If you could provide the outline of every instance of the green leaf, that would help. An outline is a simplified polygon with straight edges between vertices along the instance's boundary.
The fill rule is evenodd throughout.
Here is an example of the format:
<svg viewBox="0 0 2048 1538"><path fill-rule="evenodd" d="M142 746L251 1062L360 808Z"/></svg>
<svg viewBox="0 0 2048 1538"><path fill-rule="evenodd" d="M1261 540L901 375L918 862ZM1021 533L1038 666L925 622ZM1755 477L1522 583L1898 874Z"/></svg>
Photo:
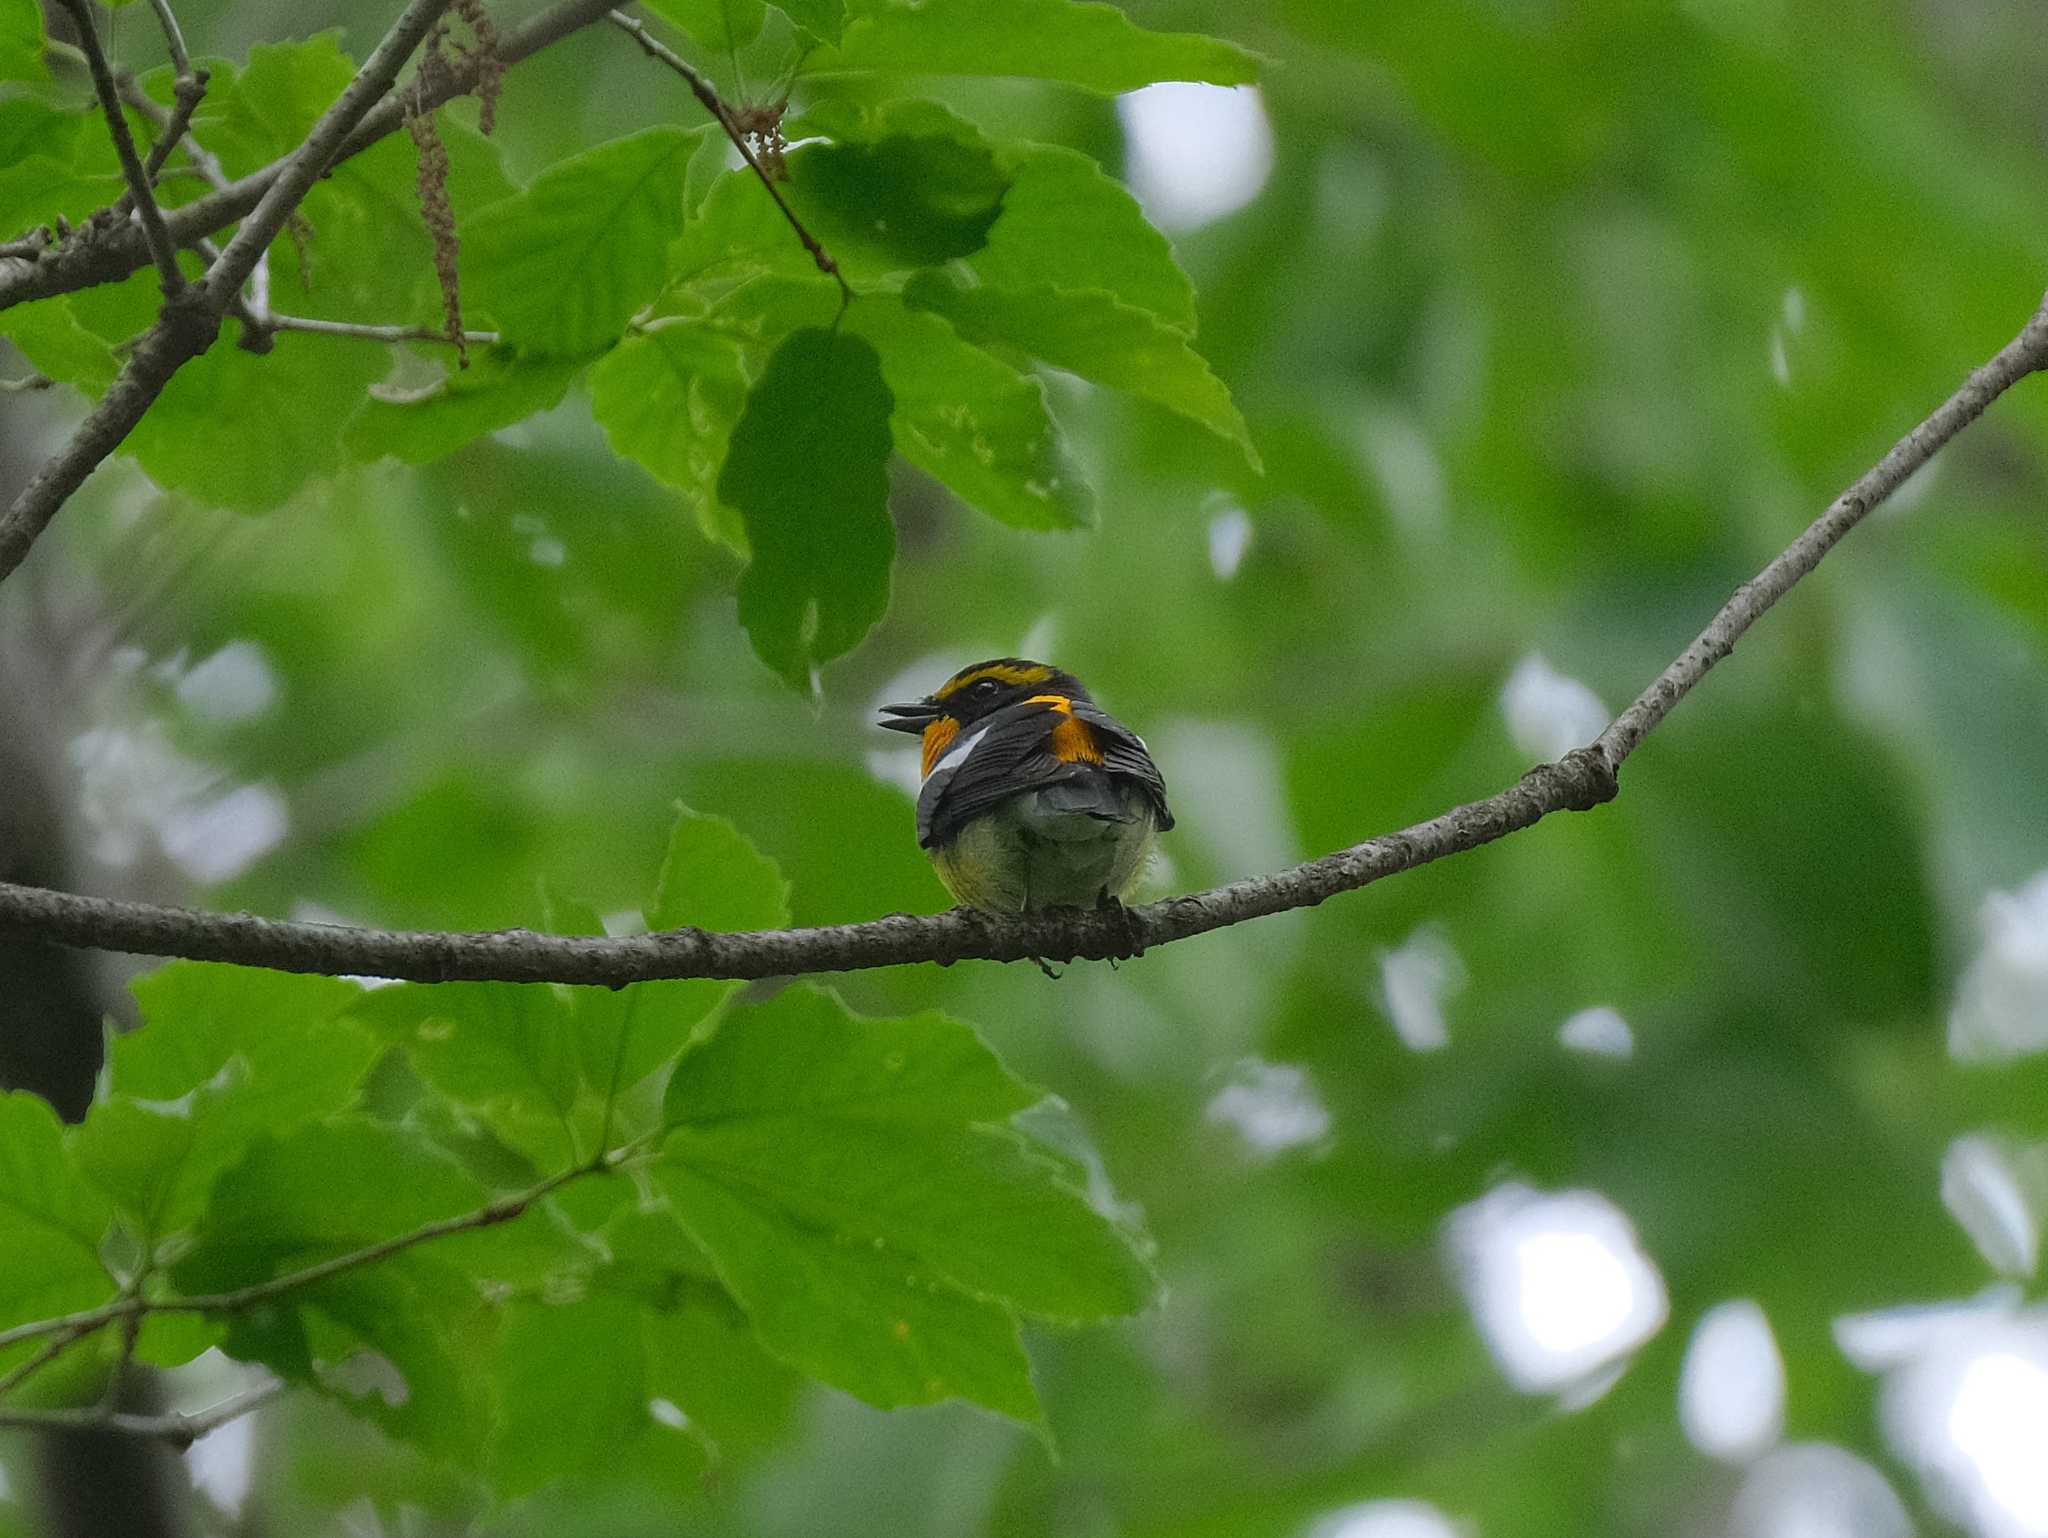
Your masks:
<svg viewBox="0 0 2048 1538"><path fill-rule="evenodd" d="M774 862L764 857L729 821L678 806L653 900L644 917L651 932L688 926L719 931L780 928L788 923L787 886ZM638 984L624 990L575 989L575 1034L586 1080L598 1097L608 1100L674 1058L740 985L729 980L689 979Z"/></svg>
<svg viewBox="0 0 2048 1538"><path fill-rule="evenodd" d="M480 210L461 231L465 293L494 318L507 345L555 355L587 355L615 342L633 313L657 294L664 278L667 246L681 228L683 178L698 131L662 126L617 139L551 166L523 193Z"/></svg>
<svg viewBox="0 0 2048 1538"><path fill-rule="evenodd" d="M742 514L754 557L739 585L739 615L762 661L799 691L814 692L817 667L855 647L886 610L894 534L887 509L890 397L874 349L864 340L809 327L785 339L749 396L719 481L719 498Z"/></svg>
<svg viewBox="0 0 2048 1538"><path fill-rule="evenodd" d="M869 249L876 264L888 271L943 262L981 249L1000 211L1009 182L987 149L952 136L896 134L861 144L832 144L809 147L790 159L792 195L815 234L838 254L857 257L859 247Z"/></svg>
<svg viewBox="0 0 2048 1538"><path fill-rule="evenodd" d="M378 1049L364 1030L336 1016L362 994L352 983L195 963L175 963L139 978L132 987L147 1023L111 1040L104 1091L72 1138L81 1166L151 1238L161 1238L190 1224L203 1208L214 1179L263 1135L281 1133L351 1105Z"/></svg>
<svg viewBox="0 0 2048 1538"><path fill-rule="evenodd" d="M289 974L218 964L180 961L138 977L130 987L146 1023L143 1028L113 1038L107 1071L110 1090L151 1100L175 1100L208 1082L233 1058L241 1057L303 1116L338 1107L346 1100L369 1062L369 1046L359 1030L336 1017L364 994L360 985L334 978Z"/></svg>
<svg viewBox="0 0 2048 1538"><path fill-rule="evenodd" d="M880 355L883 378L893 397L891 433L897 452L953 490L964 501L1010 526L1039 529L1079 528L1093 523L1093 494L1063 448L1040 382L963 339L944 319L907 307L890 293L863 294L840 317L837 291L820 281L763 276L744 286L714 310L711 321L768 341L804 325L830 326L867 340Z"/></svg>
<svg viewBox="0 0 2048 1538"><path fill-rule="evenodd" d="M1058 529L1090 526L1094 517L1092 493L1077 467L1068 459L1046 404L1043 385L962 338L948 322L907 308L891 295L864 296L850 311L844 328L876 346L893 402L891 425L897 450L968 503L1001 522L1020 528Z"/></svg>
<svg viewBox="0 0 2048 1538"><path fill-rule="evenodd" d="M1015 1342L1013 1312L1087 1320L1136 1311L1151 1297L1152 1280L1124 1234L1094 1211L1068 1178L1068 1169L1005 1123L1036 1096L1006 1073L968 1028L934 1013L893 1020L859 1018L822 991L795 988L727 1020L717 1037L684 1057L670 1083L665 1110L671 1132L658 1173L685 1225L707 1250L771 1352L878 1405L921 1403L957 1395L1026 1421L1037 1417L1027 1368Z"/></svg>
<svg viewBox="0 0 2048 1538"><path fill-rule="evenodd" d="M962 1398L1029 1425L1043 1420L1014 1315L1000 1305L971 1298L913 1259L825 1233L793 1214L679 1164L665 1164L654 1172L692 1230L717 1256L721 1277L745 1307L766 1349L800 1370L882 1408Z"/></svg>
<svg viewBox="0 0 2048 1538"><path fill-rule="evenodd" d="M744 408L747 389L737 342L677 320L663 320L641 335L629 336L594 366L590 381L592 411L614 451L636 461L654 477L684 495L705 535L745 555L745 532L737 516L719 503L716 486L732 431Z"/></svg>
<svg viewBox="0 0 2048 1538"><path fill-rule="evenodd" d="M645 916L652 931L689 927L714 930L774 929L788 923L787 886L773 862L763 857L729 820L679 806L652 903Z"/></svg>
<svg viewBox="0 0 2048 1538"><path fill-rule="evenodd" d="M289 238L274 242L270 252L273 298L280 309L332 320L439 325L442 301L417 190L417 153L405 135L394 135L343 161L311 188ZM206 61L212 76L195 124L195 135L239 177L293 150L354 76L356 66L330 32L299 43L256 45L245 69L225 60ZM448 196L460 226L476 211L511 194L496 146L443 112L436 121L449 157ZM171 71L162 67L140 81L157 100L168 103L174 93ZM182 182L165 184L172 202L193 195ZM367 344L329 339L336 348Z"/></svg>
<svg viewBox="0 0 2048 1538"><path fill-rule="evenodd" d="M118 376L119 365L108 343L81 325L66 295L17 306L0 313L0 330L46 377L75 386L96 399Z"/></svg>
<svg viewBox="0 0 2048 1538"><path fill-rule="evenodd" d="M99 1258L99 1248L112 1214L109 1200L87 1181L66 1153L59 1121L48 1103L24 1091L0 1093L0 1257L0 1326L53 1316L106 1301L114 1286ZM32 1341L15 1353L36 1349Z"/></svg>
<svg viewBox="0 0 2048 1538"><path fill-rule="evenodd" d="M467 370L451 365L441 381L423 391L392 398L372 393L348 425L343 439L351 455L366 461L387 455L413 465L431 462L475 439L559 405L585 360L526 356L499 345L477 354Z"/></svg>
<svg viewBox="0 0 2048 1538"><path fill-rule="evenodd" d="M786 15L801 29L822 42L837 44L846 25L845 0L775 0L776 7Z"/></svg>
<svg viewBox="0 0 2048 1538"><path fill-rule="evenodd" d="M744 1313L719 1281L708 1256L676 1219L672 1206L638 1202L622 1207L605 1223L601 1240L611 1262L593 1279L593 1290L614 1293L640 1302L649 1396L665 1397L686 1413L692 1430L719 1452L764 1444L782 1429L800 1378L761 1348Z"/></svg>
<svg viewBox="0 0 2048 1538"><path fill-rule="evenodd" d="M566 1005L553 989L500 983L404 984L375 991L359 1002L353 1016L394 1044L402 1045L423 1079L450 1099L477 1112L498 1135L544 1170L561 1167L580 1156L573 1120L581 1078Z"/></svg>
<svg viewBox="0 0 2048 1538"><path fill-rule="evenodd" d="M62 110L30 95L0 100L0 229L8 237L53 222L59 215L75 223L113 199L116 188L107 178L120 175L103 127L92 137L98 114ZM0 23L0 52L5 50L4 23ZM26 8L33 26L37 7Z"/></svg>
<svg viewBox="0 0 2048 1538"><path fill-rule="evenodd" d="M1036 145L1008 147L1005 160L1012 181L985 247L968 260L984 286L1000 290L1027 290L1040 286L1076 291L1106 289L1122 302L1153 313L1171 325L1193 333L1196 319L1192 284L1176 262L1166 237L1150 224L1130 193L1088 156L1064 148Z"/></svg>
<svg viewBox="0 0 2048 1538"><path fill-rule="evenodd" d="M526 1494L557 1480L601 1470L628 1444L651 1429L641 1349L639 1312L629 1300L599 1295L565 1306L521 1305L511 1310L491 1365L500 1410L491 1451L494 1485L504 1495Z"/></svg>
<svg viewBox="0 0 2048 1538"><path fill-rule="evenodd" d="M758 37L765 21L766 7L764 0L645 0L648 9L686 33L704 49L719 53L746 46Z"/></svg>
<svg viewBox="0 0 2048 1538"><path fill-rule="evenodd" d="M315 1387L399 1436L447 1455L474 1458L489 1418L475 1364L489 1348L496 1321L485 1292L542 1285L595 1259L575 1246L544 1211L414 1246L284 1295L270 1306L232 1315L223 1348L233 1356L262 1362L289 1379ZM259 1141L244 1160L221 1177L191 1253L174 1268L174 1279L184 1291L206 1293L256 1284L481 1209L488 1193L437 1148L409 1129L357 1119L310 1126L281 1139Z"/></svg>
<svg viewBox="0 0 2048 1538"><path fill-rule="evenodd" d="M1136 26L1115 6L1064 0L862 0L837 47L811 55L805 73L824 74L852 71L1022 77L1057 80L1112 94L1164 80L1188 80L1230 85L1249 83L1257 78L1257 60L1235 45L1196 34L1148 32Z"/></svg>
<svg viewBox="0 0 2048 1538"><path fill-rule="evenodd" d="M311 478L334 473L346 463L340 433L388 364L379 347L298 333L280 333L270 354L252 354L225 339L181 368L122 446L160 486L186 491L210 505L247 512L269 511L283 504Z"/></svg>
<svg viewBox="0 0 2048 1538"><path fill-rule="evenodd" d="M44 43L40 5L15 3L0 7L0 81L41 82L49 77L43 59Z"/></svg>
<svg viewBox="0 0 2048 1538"><path fill-rule="evenodd" d="M956 132L949 118L944 132L896 131L893 117L858 142L812 144L791 153L781 193L850 279L867 282L977 252L999 219L1010 178L980 138ZM752 172L739 170L721 176L673 249L672 268L679 279L732 269L797 276L817 274L815 263Z"/></svg>
<svg viewBox="0 0 2048 1538"><path fill-rule="evenodd" d="M964 288L935 272L915 275L904 291L905 303L942 314L971 342L1009 344L1080 377L1147 398L1197 423L1236 445L1254 470L1260 464L1245 423L1225 387L1190 345L1187 336L1151 313L1123 303L1107 292L1064 290L1040 283L1024 289Z"/></svg>
<svg viewBox="0 0 2048 1538"><path fill-rule="evenodd" d="M936 101L909 97L871 108L838 99L811 106L791 128L798 135L822 134L848 145L872 145L890 141L952 141L976 155L988 155L1006 186L997 218L987 230L985 244L964 257L985 287L1018 290L1042 286L1078 291L1107 290L1125 303L1153 313L1172 326L1193 333L1196 323L1193 286L1176 262L1168 239L1148 221L1135 199L1090 156L1071 149L1022 141L990 141L977 126ZM816 150L807 148L791 158L793 168ZM768 232L764 224L756 236L765 242Z"/></svg>

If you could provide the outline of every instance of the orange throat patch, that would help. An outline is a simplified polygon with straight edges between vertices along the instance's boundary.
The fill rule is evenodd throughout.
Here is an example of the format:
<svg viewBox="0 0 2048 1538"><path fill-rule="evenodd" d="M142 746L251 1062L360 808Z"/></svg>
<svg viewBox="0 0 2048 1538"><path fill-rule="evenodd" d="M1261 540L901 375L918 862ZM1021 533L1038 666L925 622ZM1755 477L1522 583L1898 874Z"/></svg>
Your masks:
<svg viewBox="0 0 2048 1538"><path fill-rule="evenodd" d="M928 777L936 763L959 732L959 722L949 717L940 717L927 726L922 735L922 753L921 776Z"/></svg>

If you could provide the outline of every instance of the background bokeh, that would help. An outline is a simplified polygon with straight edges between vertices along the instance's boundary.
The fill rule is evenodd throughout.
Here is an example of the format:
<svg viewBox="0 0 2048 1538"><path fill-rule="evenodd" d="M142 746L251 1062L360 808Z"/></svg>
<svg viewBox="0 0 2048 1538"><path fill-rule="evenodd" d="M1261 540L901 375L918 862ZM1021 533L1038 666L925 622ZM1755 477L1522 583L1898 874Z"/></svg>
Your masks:
<svg viewBox="0 0 2048 1538"><path fill-rule="evenodd" d="M1145 24L1227 35L1271 61L1258 91L1164 86L1118 102L1033 83L933 82L930 90L981 123L1090 152L1139 190L1198 286L1202 349L1248 416L1264 476L1197 427L1062 377L1054 403L1100 493L1100 528L1055 536L999 527L904 472L891 613L809 705L756 662L733 615L737 562L596 430L585 396L424 469L354 468L253 519L160 494L127 462L102 469L0 598L0 793L12 872L95 891L424 928L539 923L542 883L614 912L641 900L677 800L729 817L782 865L802 924L943 905L911 833L910 758L871 714L990 654L1050 657L1148 736L1175 798L1161 891L1267 871L1481 796L1599 728L1842 486L2019 328L2048 282L2048 58L2030 10L1969 0L1450 3L1131 3ZM1155 1239L1167 1301L1131 1324L1029 1340L1057 1447L965 1407L882 1414L820 1389L796 1401L687 1513L630 1487L564 1492L478 1519L470 1490L331 1410L295 1402L201 1445L199 1531L960 1535L1492 1535L2048 1533L2048 1317L2034 1305L2048 1164L2048 463L2048 392L2023 383L1797 590L1629 762L1618 801L1328 904L1049 981L1028 967L911 967L843 980L857 1009L942 1008L976 1023L1012 1068L1059 1096ZM511 171L695 107L618 34L593 31L509 74L498 129ZM36 1064L93 1052L125 964L95 960L90 977L9 974L7 1072L80 1100L90 1080ZM388 5L184 0L195 54L339 27L360 50ZM0 397L0 477L10 492L81 407L62 391ZM151 21L120 11L116 47L144 56ZM37 1476L25 1449L0 1448L15 1497Z"/></svg>

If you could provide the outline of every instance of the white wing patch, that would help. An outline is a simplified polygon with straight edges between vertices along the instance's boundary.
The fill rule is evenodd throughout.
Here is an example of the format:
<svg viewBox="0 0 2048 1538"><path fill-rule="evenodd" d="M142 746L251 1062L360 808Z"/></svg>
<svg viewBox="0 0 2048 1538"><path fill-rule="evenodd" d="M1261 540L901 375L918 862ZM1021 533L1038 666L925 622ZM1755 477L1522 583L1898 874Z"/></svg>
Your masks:
<svg viewBox="0 0 2048 1538"><path fill-rule="evenodd" d="M930 779L935 780L942 776L949 777L957 771L978 744L987 734L989 727L984 726L947 751L934 766Z"/></svg>
<svg viewBox="0 0 2048 1538"><path fill-rule="evenodd" d="M917 834L921 845L928 844L936 810L948 784L992 727L984 725L953 746L941 757L923 783L917 803Z"/></svg>

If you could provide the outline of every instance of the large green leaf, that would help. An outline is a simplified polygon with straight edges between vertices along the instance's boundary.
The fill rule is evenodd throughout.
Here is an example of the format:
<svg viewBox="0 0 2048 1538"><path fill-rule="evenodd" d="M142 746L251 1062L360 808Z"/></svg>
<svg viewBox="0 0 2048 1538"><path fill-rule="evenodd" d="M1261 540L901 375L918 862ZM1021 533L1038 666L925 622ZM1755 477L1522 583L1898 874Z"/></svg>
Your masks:
<svg viewBox="0 0 2048 1538"><path fill-rule="evenodd" d="M498 1323L490 1298L573 1274L593 1260L542 1212L437 1238L284 1295L271 1305L230 1315L224 1350L320 1390L397 1435L447 1455L474 1457L488 1426L488 1411L474 1363L489 1347ZM219 1180L193 1249L172 1271L178 1285L189 1292L211 1292L262 1283L315 1262L354 1252L481 1209L489 1193L440 1150L411 1129L356 1118L308 1127L280 1139L260 1141Z"/></svg>
<svg viewBox="0 0 2048 1538"><path fill-rule="evenodd" d="M42 58L43 42L41 7L37 5L9 5L0 17L0 81L39 82L47 78L47 70Z"/></svg>
<svg viewBox="0 0 2048 1538"><path fill-rule="evenodd" d="M528 1156L541 1169L560 1168L583 1155L574 1118L580 1084L576 1049L564 1001L549 988L493 983L410 984L378 990L359 1003L353 1015L404 1049L423 1077L446 1097L477 1112L502 1139Z"/></svg>
<svg viewBox="0 0 2048 1538"><path fill-rule="evenodd" d="M160 486L187 491L207 504L248 512L268 511L282 505L312 477L330 474L344 466L340 431L387 365L377 347L283 332L268 355L257 355L223 341L181 368L122 446Z"/></svg>
<svg viewBox="0 0 2048 1538"><path fill-rule="evenodd" d="M462 268L466 295L495 321L506 345L566 357L592 353L616 341L632 314L657 294L664 276L667 245L681 229L684 172L699 131L661 125L610 142L550 166L524 192L479 211L462 229Z"/></svg>
<svg viewBox="0 0 2048 1538"><path fill-rule="evenodd" d="M629 336L594 366L590 381L592 411L615 452L635 460L657 479L684 495L705 534L745 553L745 534L736 516L719 504L716 487L732 431L745 406L746 383L737 342L674 318L664 318L642 334Z"/></svg>
<svg viewBox="0 0 2048 1538"><path fill-rule="evenodd" d="M830 326L867 340L876 350L893 402L891 429L897 453L950 488L964 501L1007 525L1038 529L1078 528L1093 523L1093 494L1059 438L1041 382L962 338L949 323L884 293L864 294L840 318L837 291L823 282L763 276L748 284L715 310L712 321L767 341L804 325Z"/></svg>
<svg viewBox="0 0 2048 1538"><path fill-rule="evenodd" d="M766 16L766 0L645 0L648 9L684 31L702 48L721 55L733 49L745 47L760 35Z"/></svg>
<svg viewBox="0 0 2048 1538"><path fill-rule="evenodd" d="M653 899L644 914L650 931L690 926L719 932L779 928L788 923L787 887L773 861L766 859L729 821L678 807ZM574 1038L591 1091L608 1102L675 1057L740 985L712 978L641 983L623 990L577 989L574 996Z"/></svg>
<svg viewBox="0 0 2048 1538"><path fill-rule="evenodd" d="M521 1495L563 1478L588 1476L615 1462L632 1441L653 1429L640 1342L640 1311L628 1300L599 1294L564 1306L522 1304L511 1309L491 1367L499 1410L492 1446L493 1483L503 1495Z"/></svg>
<svg viewBox="0 0 2048 1538"><path fill-rule="evenodd" d="M112 1212L107 1196L93 1187L67 1155L58 1118L48 1103L26 1091L0 1093L0 1256L0 1326L53 1316L105 1301L115 1289L98 1256Z"/></svg>
<svg viewBox="0 0 2048 1538"><path fill-rule="evenodd" d="M964 501L1003 523L1022 528L1057 529L1088 526L1094 519L1093 493L1060 441L1041 383L964 339L948 322L911 310L891 295L863 297L848 314L844 329L868 339L880 354L884 378L894 399L891 424L895 445L904 458L945 484Z"/></svg>
<svg viewBox="0 0 2048 1538"><path fill-rule="evenodd" d="M368 461L386 454L412 465L432 462L472 440L558 406L585 361L573 358L527 357L500 345L475 355L468 369L457 368L451 357L446 375L435 385L394 397L371 394L348 425L343 439L351 455Z"/></svg>
<svg viewBox="0 0 2048 1538"><path fill-rule="evenodd" d="M858 338L812 328L796 331L780 345L748 398L719 481L719 498L743 517L754 558L740 582L739 615L762 661L799 691L814 692L818 666L852 649L886 611L894 535L887 508L891 399L873 346Z"/></svg>
<svg viewBox="0 0 2048 1538"><path fill-rule="evenodd" d="M161 1239L189 1225L202 1211L215 1178L244 1155L257 1137L286 1132L351 1104L378 1050L366 1031L336 1016L362 994L351 982L194 963L176 963L138 979L133 988L147 1023L111 1041L104 1091L73 1138L79 1163L150 1239Z"/></svg>
<svg viewBox="0 0 2048 1538"><path fill-rule="evenodd" d="M1117 7L1075 0L862 0L837 47L811 56L807 72L880 71L899 74L1010 75L1062 81L1111 94L1163 80L1196 80L1228 85L1247 83L1257 78L1256 59L1233 44L1194 34L1148 32L1136 26Z"/></svg>
<svg viewBox="0 0 2048 1538"><path fill-rule="evenodd" d="M0 228L10 237L53 222L60 216L76 223L117 195L119 168L97 114L62 110L30 95L0 100ZM0 23L0 53L5 51L4 23ZM33 26L37 7L26 9Z"/></svg>
<svg viewBox="0 0 2048 1538"><path fill-rule="evenodd" d="M1246 425L1225 387L1191 346L1186 335L1150 312L1124 303L1105 291L1057 289L1044 283L1021 289L959 286L938 273L917 274L904 290L905 303L942 314L968 339L979 343L1008 343L1081 377L1147 398L1205 427L1236 445L1254 469L1259 465Z"/></svg>
<svg viewBox="0 0 2048 1538"><path fill-rule="evenodd" d="M884 1021L853 1015L828 994L800 987L729 1019L717 1037L685 1057L670 1082L665 1110L672 1130L658 1172L684 1223L705 1247L771 1351L811 1373L883 1406L962 1396L1021 1419L1036 1419L1035 1401L1014 1333L1013 1311L1065 1319L1094 1319L1142 1308L1153 1285L1128 1236L1093 1210L1071 1182L1071 1171L1006 1125L1035 1095L1007 1074L968 1028L934 1014Z"/></svg>
<svg viewBox="0 0 2048 1538"><path fill-rule="evenodd" d="M1010 179L987 143L948 124L934 133L892 119L856 140L806 145L789 155L783 197L847 275L856 280L877 279L973 253L982 247L1000 216ZM818 269L784 216L750 171L729 171L717 181L674 248L672 268L682 279L706 273L740 276L751 270L800 276Z"/></svg>
<svg viewBox="0 0 2048 1538"><path fill-rule="evenodd" d="M96 399L118 376L120 364L108 342L81 325L66 295L0 311L0 331L48 378L74 386Z"/></svg>
<svg viewBox="0 0 2048 1538"><path fill-rule="evenodd" d="M985 287L1023 292L1043 285L1065 291L1107 290L1123 303L1152 313L1174 327L1193 332L1195 324L1194 293L1165 236L1149 223L1131 194L1090 157L1060 146L1008 146L1004 158L1012 181L985 247L968 258Z"/></svg>
<svg viewBox="0 0 2048 1538"><path fill-rule="evenodd" d="M776 6L803 30L824 43L838 42L846 23L846 0L773 0Z"/></svg>

